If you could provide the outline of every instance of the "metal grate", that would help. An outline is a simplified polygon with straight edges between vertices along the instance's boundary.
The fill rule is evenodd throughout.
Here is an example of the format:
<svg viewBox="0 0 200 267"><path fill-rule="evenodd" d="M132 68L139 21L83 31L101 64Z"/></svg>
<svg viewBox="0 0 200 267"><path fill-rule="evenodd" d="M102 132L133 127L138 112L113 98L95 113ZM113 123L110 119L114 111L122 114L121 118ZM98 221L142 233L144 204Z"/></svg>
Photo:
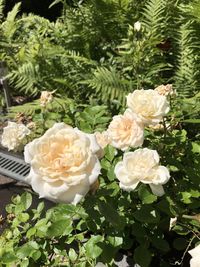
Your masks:
<svg viewBox="0 0 200 267"><path fill-rule="evenodd" d="M24 162L24 160L20 158L0 151L0 174L4 175L17 180L24 181L24 178L29 174L30 170L30 166Z"/></svg>

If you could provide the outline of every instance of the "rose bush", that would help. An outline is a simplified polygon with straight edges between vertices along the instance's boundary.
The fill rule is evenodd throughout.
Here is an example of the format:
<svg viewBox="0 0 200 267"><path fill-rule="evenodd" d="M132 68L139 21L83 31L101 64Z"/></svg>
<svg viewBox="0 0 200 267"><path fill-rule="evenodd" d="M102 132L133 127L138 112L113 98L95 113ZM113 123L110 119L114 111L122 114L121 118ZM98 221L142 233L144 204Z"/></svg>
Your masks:
<svg viewBox="0 0 200 267"><path fill-rule="evenodd" d="M44 214L42 202L36 209L30 210L30 194L15 197L6 209L9 214L5 220L9 227L0 238L0 260L3 264L12 263L21 266L28 266L32 264L39 266L59 266L63 264L67 266L87 267L99 265L111 267L115 266L116 256L119 253L132 260L134 264L141 267L182 265L183 263L187 266L195 267L199 264L198 247L190 251L192 256L191 262L187 253L189 249L199 242L200 235L199 228L199 204L200 192L199 185L200 147L198 139L199 133L194 134L192 130L182 122L184 114L180 114L180 118L175 116L176 109L180 112L183 104L178 102L178 98L170 98L171 108L170 114L166 116L169 106L166 97L158 94L157 90L140 90L135 95L131 94L132 109L122 109L120 113L112 117L107 114L106 106L78 107L77 109L70 107L69 117L64 113L63 119L70 122L73 127L62 123L57 123L43 134L44 129L38 133L39 137L35 139L25 147L25 159L31 166L31 172L26 179L40 196L56 202L65 202L56 205ZM47 117L43 116L43 122L49 115L50 104L45 110ZM186 103L186 108L194 100L190 99ZM84 196L84 201L77 205L80 201Z"/></svg>
<svg viewBox="0 0 200 267"><path fill-rule="evenodd" d="M63 123L56 123L53 127L48 130L44 135L39 138L34 140L25 146L24 157L25 155L25 161L31 165L31 170L29 175L26 179L31 185L34 191L38 193L40 197L44 197L53 201L77 204L89 190L91 185L96 181L100 173L100 163L96 154L100 149L93 135L86 134L75 128L73 128Z"/></svg>

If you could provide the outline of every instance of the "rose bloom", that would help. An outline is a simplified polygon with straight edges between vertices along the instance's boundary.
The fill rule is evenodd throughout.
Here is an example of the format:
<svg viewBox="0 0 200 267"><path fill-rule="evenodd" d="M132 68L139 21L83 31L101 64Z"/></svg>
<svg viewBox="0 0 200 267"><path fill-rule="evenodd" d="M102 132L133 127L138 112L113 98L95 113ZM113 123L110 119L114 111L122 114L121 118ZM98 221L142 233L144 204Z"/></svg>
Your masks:
<svg viewBox="0 0 200 267"><path fill-rule="evenodd" d="M31 133L31 131L23 124L18 124L14 122L9 121L7 126L3 128L3 131L1 139L1 144L9 150L17 150L22 144L25 137Z"/></svg>
<svg viewBox="0 0 200 267"><path fill-rule="evenodd" d="M193 249L187 252L192 256L192 259L190 261L190 267L199 267L200 265L200 245L197 246Z"/></svg>
<svg viewBox="0 0 200 267"><path fill-rule="evenodd" d="M102 131L104 132L95 132L95 136L97 140L97 142L102 149L103 149L109 144L110 144L111 139L110 141L110 139L107 131Z"/></svg>
<svg viewBox="0 0 200 267"><path fill-rule="evenodd" d="M176 95L176 93L173 89L172 84L168 84L166 85L161 85L155 88L155 92L156 91L161 95L166 96L170 95L171 96Z"/></svg>
<svg viewBox="0 0 200 267"><path fill-rule="evenodd" d="M123 115L118 115L113 117L113 119L110 124L107 131L109 136L111 140L111 144L115 147L122 150L126 150L130 147L137 147L142 145L144 140L144 128L142 123L138 121L138 120L137 116L129 109L127 109Z"/></svg>
<svg viewBox="0 0 200 267"><path fill-rule="evenodd" d="M169 111L169 104L165 96L160 95L157 91L151 89L147 90L142 89L140 90L136 90L132 93L128 94L127 99L127 105L132 111L138 115L138 116L142 121L144 123L147 125L152 124L158 124L162 119Z"/></svg>
<svg viewBox="0 0 200 267"><path fill-rule="evenodd" d="M32 186L33 190L37 192L40 196L56 202L60 202L76 204L84 197L89 190L91 185L95 183L100 173L100 163L96 154L100 148L97 143L95 137L63 123L56 123L53 127L46 131L44 135L34 140L25 146L25 161L31 165L30 173L26 179Z"/></svg>
<svg viewBox="0 0 200 267"><path fill-rule="evenodd" d="M49 103L53 101L53 93L56 91L49 92L51 91L43 91L41 92L40 101L40 105L44 107Z"/></svg>
<svg viewBox="0 0 200 267"><path fill-rule="evenodd" d="M131 191L135 189L140 182L144 183L149 185L152 191L155 195L162 196L164 192L162 185L166 183L169 180L170 176L169 172L167 168L159 165L159 156L157 151L148 149L147 147L143 149L138 149L133 152L129 152L125 153L123 157L123 161L117 163L114 171L117 177L120 182L120 188L126 191Z"/></svg>

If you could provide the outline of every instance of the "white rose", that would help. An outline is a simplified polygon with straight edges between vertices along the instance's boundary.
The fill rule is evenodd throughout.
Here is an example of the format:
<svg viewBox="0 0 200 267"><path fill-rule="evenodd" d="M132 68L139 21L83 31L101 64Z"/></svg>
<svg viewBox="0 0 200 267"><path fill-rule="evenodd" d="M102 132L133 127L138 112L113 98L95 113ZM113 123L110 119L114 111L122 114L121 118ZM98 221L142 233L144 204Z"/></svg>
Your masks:
<svg viewBox="0 0 200 267"><path fill-rule="evenodd" d="M140 123L142 122L138 122L138 119L136 115L129 109L127 109L123 115L118 115L113 117L113 119L110 124L107 131L109 136L111 140L111 144L115 147L122 150L126 150L130 147L137 147L142 145L144 140L144 131L143 124Z"/></svg>
<svg viewBox="0 0 200 267"><path fill-rule="evenodd" d="M95 140L94 136L86 134L77 129L62 123L56 123L53 127L48 130L43 136L34 140L25 146L25 161L31 165L31 171L26 180L32 185L33 190L37 192L40 196L56 202L62 202L76 204L84 197L89 190L91 185L95 183L100 173L100 163L96 154L100 148Z"/></svg>
<svg viewBox="0 0 200 267"><path fill-rule="evenodd" d="M134 30L138 32L140 31L141 27L141 23L138 21L134 23Z"/></svg>
<svg viewBox="0 0 200 267"><path fill-rule="evenodd" d="M144 183L149 185L152 191L155 195L162 196L164 192L162 185L166 183L169 180L170 176L169 172L167 168L159 165L159 156L157 151L148 149L147 147L143 149L138 149L133 152L129 152L125 153L123 157L123 161L117 163L115 167L115 172L116 176L120 182L120 187L126 191L131 191L135 189L140 182Z"/></svg>
<svg viewBox="0 0 200 267"><path fill-rule="evenodd" d="M9 121L7 126L3 128L3 131L1 139L1 144L9 150L17 150L22 144L25 137L31 133L31 131L23 124L18 124L14 122L11 122Z"/></svg>
<svg viewBox="0 0 200 267"><path fill-rule="evenodd" d="M193 249L187 252L192 256L192 259L190 261L190 267L199 267L200 265L200 245L197 246Z"/></svg>
<svg viewBox="0 0 200 267"><path fill-rule="evenodd" d="M136 90L132 93L128 94L127 99L127 105L132 111L138 115L138 116L146 125L155 124L159 123L162 119L169 111L169 104L166 97L162 95L160 95L157 91L149 89L150 90L146 90L140 89L142 90Z"/></svg>

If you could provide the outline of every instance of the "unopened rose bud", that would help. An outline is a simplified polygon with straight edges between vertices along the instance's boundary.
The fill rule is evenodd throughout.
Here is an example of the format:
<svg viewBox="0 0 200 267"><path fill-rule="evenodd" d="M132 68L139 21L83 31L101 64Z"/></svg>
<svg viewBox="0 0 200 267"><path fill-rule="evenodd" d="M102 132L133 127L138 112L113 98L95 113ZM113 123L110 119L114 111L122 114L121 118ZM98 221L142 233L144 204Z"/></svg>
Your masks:
<svg viewBox="0 0 200 267"><path fill-rule="evenodd" d="M138 21L134 23L134 30L138 32L141 30L141 23Z"/></svg>

